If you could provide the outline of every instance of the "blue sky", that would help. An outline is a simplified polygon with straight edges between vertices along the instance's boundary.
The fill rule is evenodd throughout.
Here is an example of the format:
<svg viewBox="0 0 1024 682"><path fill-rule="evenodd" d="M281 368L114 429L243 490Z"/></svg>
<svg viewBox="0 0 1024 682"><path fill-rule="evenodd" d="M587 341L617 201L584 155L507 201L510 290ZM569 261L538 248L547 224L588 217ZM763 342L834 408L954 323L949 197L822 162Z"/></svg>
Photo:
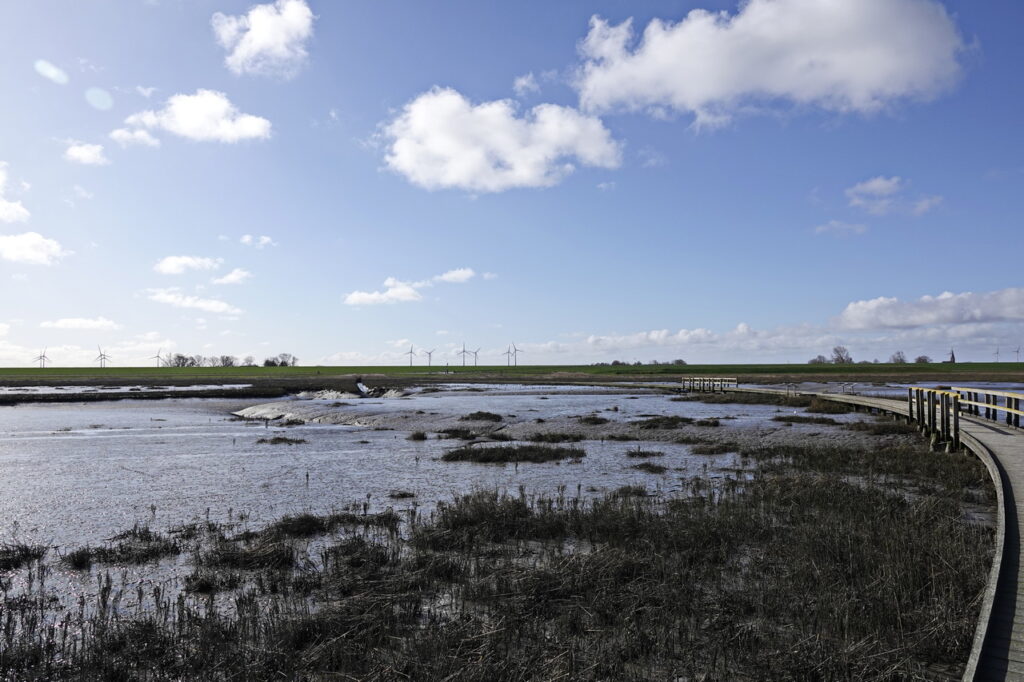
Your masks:
<svg viewBox="0 0 1024 682"><path fill-rule="evenodd" d="M44 345L55 365L87 365L101 344L118 364L140 364L158 351L262 357L290 351L304 364L406 363L408 346L437 350L433 362L456 362L455 349L481 347L480 363L497 364L512 341L526 351L523 362L557 363L684 358L692 362L804 361L842 342L857 359L885 359L895 351L989 361L998 345L1005 361L1024 340L1020 192L1024 179L1021 124L1024 4L926 0L777 0L626 3L330 2L283 0L260 5L228 0L121 2L39 0L0 9L0 364L26 366Z"/></svg>

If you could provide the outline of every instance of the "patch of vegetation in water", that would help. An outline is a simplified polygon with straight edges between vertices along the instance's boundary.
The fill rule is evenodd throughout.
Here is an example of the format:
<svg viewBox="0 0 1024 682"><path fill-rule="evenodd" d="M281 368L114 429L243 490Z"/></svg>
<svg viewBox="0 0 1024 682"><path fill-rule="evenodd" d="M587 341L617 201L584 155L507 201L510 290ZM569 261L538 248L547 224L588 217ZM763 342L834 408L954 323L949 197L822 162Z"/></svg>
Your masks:
<svg viewBox="0 0 1024 682"><path fill-rule="evenodd" d="M553 447L530 444L487 447L463 447L447 452L441 457L442 461L468 461L482 463L503 463L530 462L537 463L577 458L585 456L585 451L579 448Z"/></svg>
<svg viewBox="0 0 1024 682"><path fill-rule="evenodd" d="M527 440L533 443L556 443L579 442L585 439L583 434L554 432L536 432L527 436Z"/></svg>
<svg viewBox="0 0 1024 682"><path fill-rule="evenodd" d="M652 474L663 474L668 471L668 467L649 462L642 462L631 467L631 468Z"/></svg>
<svg viewBox="0 0 1024 682"><path fill-rule="evenodd" d="M609 423L609 419L595 415L587 415L578 418L579 423L586 425L601 425Z"/></svg>
<svg viewBox="0 0 1024 682"><path fill-rule="evenodd" d="M495 413L483 411L477 411L460 417L460 421L475 421L498 422L504 421L501 415Z"/></svg>
<svg viewBox="0 0 1024 682"><path fill-rule="evenodd" d="M294 445L307 443L306 439L299 439L282 436L276 436L269 438L261 438L256 441L257 444L283 445Z"/></svg>
<svg viewBox="0 0 1024 682"><path fill-rule="evenodd" d="M829 417L816 417L804 415L777 415L772 417L772 421L784 423L795 424L835 425L839 425L842 423Z"/></svg>
<svg viewBox="0 0 1024 682"><path fill-rule="evenodd" d="M692 418L680 416L657 416L632 422L633 425L645 430L668 429L675 429L685 425L692 424L695 420Z"/></svg>

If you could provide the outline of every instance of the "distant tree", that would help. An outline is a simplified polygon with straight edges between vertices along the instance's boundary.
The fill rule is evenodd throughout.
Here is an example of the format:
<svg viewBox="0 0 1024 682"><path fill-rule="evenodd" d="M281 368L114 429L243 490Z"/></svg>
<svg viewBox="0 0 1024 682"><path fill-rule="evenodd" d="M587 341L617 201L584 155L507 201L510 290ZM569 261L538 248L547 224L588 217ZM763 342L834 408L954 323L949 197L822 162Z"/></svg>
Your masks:
<svg viewBox="0 0 1024 682"><path fill-rule="evenodd" d="M221 358L218 356L212 356L206 359L206 364L211 367L222 367Z"/></svg>
<svg viewBox="0 0 1024 682"><path fill-rule="evenodd" d="M826 364L830 361L823 355L819 354L815 358L809 359L808 364Z"/></svg>
<svg viewBox="0 0 1024 682"><path fill-rule="evenodd" d="M263 367L277 367L278 363L276 358L266 358L263 362Z"/></svg>
<svg viewBox="0 0 1024 682"><path fill-rule="evenodd" d="M680 366L687 365L687 362L683 359L678 358L672 360L670 364Z"/></svg>
<svg viewBox="0 0 1024 682"><path fill-rule="evenodd" d="M245 357L243 361L243 366L248 367L255 366L255 358L251 355Z"/></svg>
<svg viewBox="0 0 1024 682"><path fill-rule="evenodd" d="M298 359L289 353L281 353L276 357L277 362L277 366L285 367L292 366L297 366Z"/></svg>
<svg viewBox="0 0 1024 682"><path fill-rule="evenodd" d="M932 360L929 356L925 355L920 355L915 358L914 362L920 364L927 364L932 362Z"/></svg>
<svg viewBox="0 0 1024 682"><path fill-rule="evenodd" d="M845 346L837 346L833 348L831 362L834 364L851 364L854 362L849 352Z"/></svg>
<svg viewBox="0 0 1024 682"><path fill-rule="evenodd" d="M206 363L206 358L202 355L195 355L190 358L190 367L203 367Z"/></svg>
<svg viewBox="0 0 1024 682"><path fill-rule="evenodd" d="M906 355L900 350L893 353L889 360L889 363L894 364L904 364L907 362Z"/></svg>
<svg viewBox="0 0 1024 682"><path fill-rule="evenodd" d="M237 360L234 356L226 355L221 355L219 359L220 366L225 367L233 367L238 364Z"/></svg>
<svg viewBox="0 0 1024 682"><path fill-rule="evenodd" d="M618 360L614 360L610 363L612 367L613 366L620 366L625 364L627 364L622 361Z"/></svg>
<svg viewBox="0 0 1024 682"><path fill-rule="evenodd" d="M168 361L169 366L181 368L184 367L188 367L191 359L189 357L179 353L177 353L170 357Z"/></svg>

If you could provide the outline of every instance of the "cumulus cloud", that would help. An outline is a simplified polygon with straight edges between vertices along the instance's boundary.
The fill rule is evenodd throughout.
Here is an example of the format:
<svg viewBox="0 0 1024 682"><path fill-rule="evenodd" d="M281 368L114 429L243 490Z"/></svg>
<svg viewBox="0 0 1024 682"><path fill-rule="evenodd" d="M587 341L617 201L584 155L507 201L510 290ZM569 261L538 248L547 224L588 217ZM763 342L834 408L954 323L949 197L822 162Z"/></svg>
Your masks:
<svg viewBox="0 0 1024 682"><path fill-rule="evenodd" d="M277 0L273 3L253 6L245 15L231 16L218 12L213 15L211 24L218 43L228 51L225 61L226 66L236 75L247 74L266 75L290 78L297 74L308 58L306 44L313 34L313 24L315 17L305 0Z"/></svg>
<svg viewBox="0 0 1024 682"><path fill-rule="evenodd" d="M261 249L267 246L277 246L277 243L270 237L265 235L257 236L247 234L240 237L240 243L247 246L252 246L258 249Z"/></svg>
<svg viewBox="0 0 1024 682"><path fill-rule="evenodd" d="M231 315L241 314L242 310L218 299L204 298L185 294L176 288L167 288L163 289L150 289L145 292L149 300L181 308L196 309L209 313Z"/></svg>
<svg viewBox="0 0 1024 682"><path fill-rule="evenodd" d="M241 268L235 268L229 273L219 278L214 279L212 282L219 285L230 284L240 284L252 277L252 273Z"/></svg>
<svg viewBox="0 0 1024 682"><path fill-rule="evenodd" d="M952 325L993 322L1024 321L1024 288L1008 288L991 292L980 293L966 292L958 294L945 292L937 296L924 296L915 301L903 301L894 297L884 297L852 302L845 308L839 317L840 326L849 329L909 328L933 325Z"/></svg>
<svg viewBox="0 0 1024 682"><path fill-rule="evenodd" d="M555 185L574 170L573 158L587 167L616 168L620 163L620 146L598 118L584 115L574 109L551 104L538 105L522 116L518 114L515 103L507 99L474 104L454 89L436 87L406 104L395 118L382 127L382 135L388 142L386 164L414 184L429 189L456 188L477 192L498 192L517 187L543 187Z"/></svg>
<svg viewBox="0 0 1024 682"><path fill-rule="evenodd" d="M861 224L849 223L837 220L830 220L829 222L817 226L814 230L816 234L833 234L839 236L847 236L859 234L863 234L867 229L865 225Z"/></svg>
<svg viewBox="0 0 1024 682"><path fill-rule="evenodd" d="M12 201L5 198L6 187L8 178L7 166L6 162L0 161L0 222L10 223L19 222L23 222L29 219L31 213L22 205L21 201Z"/></svg>
<svg viewBox="0 0 1024 682"><path fill-rule="evenodd" d="M147 86L136 86L135 90L142 96L148 99L150 97L157 91L157 87Z"/></svg>
<svg viewBox="0 0 1024 682"><path fill-rule="evenodd" d="M34 231L21 234L13 235L0 235L0 259L14 262L37 265L52 265L72 253L62 248L56 240L46 238Z"/></svg>
<svg viewBox="0 0 1024 682"><path fill-rule="evenodd" d="M846 189L845 194L851 207L859 208L871 214L880 216L895 212L910 213L917 216L923 215L940 204L944 198L938 195L922 196L913 202L905 197L909 182L898 176L887 177L877 176L856 184Z"/></svg>
<svg viewBox="0 0 1024 682"><path fill-rule="evenodd" d="M218 268L223 263L223 259L193 256L168 256L158 261L154 266L155 271L162 274L182 274L189 270L213 270Z"/></svg>
<svg viewBox="0 0 1024 682"><path fill-rule="evenodd" d="M51 321L44 321L40 324L40 328L70 330L116 330L122 327L113 321L103 317L95 318L63 318Z"/></svg>
<svg viewBox="0 0 1024 682"><path fill-rule="evenodd" d="M959 56L965 46L958 30L943 6L934 0L858 0L854 2L823 2L819 0L748 0L733 14L696 9L678 22L652 19L637 42L631 20L614 26L597 16L591 19L589 33L579 46L584 62L576 78L581 104L586 111L628 110L673 111L693 114L698 124L722 124L737 111L750 103L777 100L839 112L875 112L901 99L931 99L953 86L961 75Z"/></svg>
<svg viewBox="0 0 1024 682"><path fill-rule="evenodd" d="M887 213L892 209L896 196L904 187L904 181L898 176L888 177L878 176L859 183L845 190L850 206L861 208L875 215L882 215Z"/></svg>
<svg viewBox="0 0 1024 682"><path fill-rule="evenodd" d="M40 59L34 63L34 67L37 73L55 84L64 85L68 83L69 79L65 71L45 60Z"/></svg>
<svg viewBox="0 0 1024 682"><path fill-rule="evenodd" d="M165 131L191 140L233 143L249 139L265 139L271 135L271 122L264 118L240 112L222 92L199 88L194 95L176 94L168 99L163 109L143 111L132 115L125 119L126 128L114 131L118 136L126 139L130 136L135 136L134 142L144 138L135 131Z"/></svg>
<svg viewBox="0 0 1024 682"><path fill-rule="evenodd" d="M106 165L110 163L109 159L104 154L104 149L102 145L71 141L64 154L64 158L68 161L85 165Z"/></svg>
<svg viewBox="0 0 1024 682"><path fill-rule="evenodd" d="M134 145L138 145L152 147L159 147L161 142L145 129L134 129L120 128L112 131L109 135L110 138L118 143L123 147Z"/></svg>
<svg viewBox="0 0 1024 682"><path fill-rule="evenodd" d="M383 290L370 292L356 291L347 294L343 300L346 305L375 305L417 301L422 300L421 289L431 287L435 283L464 283L476 276L475 270L469 268L457 268L424 280L409 282L390 277L385 280Z"/></svg>
<svg viewBox="0 0 1024 682"><path fill-rule="evenodd" d="M532 72L515 78L513 84L513 89L518 96L522 97L530 93L540 93L540 87L534 74Z"/></svg>

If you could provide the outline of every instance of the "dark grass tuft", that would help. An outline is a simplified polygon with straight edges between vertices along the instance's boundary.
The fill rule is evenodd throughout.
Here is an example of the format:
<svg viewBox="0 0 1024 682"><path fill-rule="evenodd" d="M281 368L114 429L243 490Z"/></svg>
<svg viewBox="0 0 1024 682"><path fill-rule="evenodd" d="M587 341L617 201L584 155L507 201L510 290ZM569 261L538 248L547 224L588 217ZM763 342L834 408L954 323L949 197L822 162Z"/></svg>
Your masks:
<svg viewBox="0 0 1024 682"><path fill-rule="evenodd" d="M257 444L264 444L279 445L284 444L288 445L303 444L307 442L305 439L297 439L281 436L275 436L271 438L261 438L257 440Z"/></svg>
<svg viewBox="0 0 1024 682"><path fill-rule="evenodd" d="M555 443L578 442L584 440L583 434L550 432L544 433L542 431L528 435L527 440L534 443Z"/></svg>
<svg viewBox="0 0 1024 682"><path fill-rule="evenodd" d="M823 414L845 414L855 411L853 407L839 402L814 397L806 409L807 412Z"/></svg>
<svg viewBox="0 0 1024 682"><path fill-rule="evenodd" d="M609 423L609 420L606 418L594 415L586 415L578 418L579 423L586 425L601 425Z"/></svg>
<svg viewBox="0 0 1024 682"><path fill-rule="evenodd" d="M539 463L581 457L585 455L585 451L579 448L551 447L529 444L489 447L463 447L445 453L441 459L445 461L468 461L482 463L496 463L529 462Z"/></svg>
<svg viewBox="0 0 1024 682"><path fill-rule="evenodd" d="M815 417L803 415L778 415L773 417L771 421L786 423L826 425L838 425L842 423L829 417Z"/></svg>
<svg viewBox="0 0 1024 682"><path fill-rule="evenodd" d="M34 545L19 543L7 544L0 545L0 571L4 571L16 569L40 559L46 554L47 547L40 545Z"/></svg>
<svg viewBox="0 0 1024 682"><path fill-rule="evenodd" d="M499 422L503 421L503 417L501 415L484 411L476 411L460 418L460 421L476 421Z"/></svg>
<svg viewBox="0 0 1024 682"><path fill-rule="evenodd" d="M688 417L678 416L657 416L633 422L633 425L645 430L666 429L675 429L685 425L694 423L694 419Z"/></svg>
<svg viewBox="0 0 1024 682"><path fill-rule="evenodd" d="M669 471L667 467L649 462L644 462L634 465L631 468L653 474L663 474Z"/></svg>

